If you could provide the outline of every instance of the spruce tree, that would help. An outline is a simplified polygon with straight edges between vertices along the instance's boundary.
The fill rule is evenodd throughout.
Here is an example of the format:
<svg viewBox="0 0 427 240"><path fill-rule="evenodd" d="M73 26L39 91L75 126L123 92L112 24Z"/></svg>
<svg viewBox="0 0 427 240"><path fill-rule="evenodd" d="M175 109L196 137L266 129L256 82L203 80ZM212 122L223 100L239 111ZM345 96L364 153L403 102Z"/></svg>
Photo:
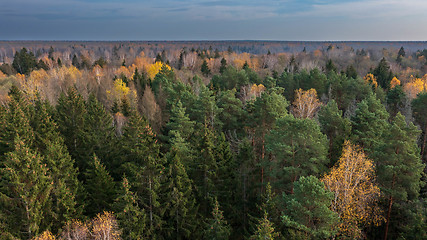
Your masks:
<svg viewBox="0 0 427 240"><path fill-rule="evenodd" d="M14 150L6 154L6 158L2 163L0 171L2 176L0 188L1 194L1 208L9 213L6 223L11 232L15 237L29 239L35 236L42 231L41 226L43 220L44 212L53 184L51 177L49 176L48 169L43 162L43 158L36 152L30 149L28 145L17 135L14 140Z"/></svg>
<svg viewBox="0 0 427 240"><path fill-rule="evenodd" d="M139 199L137 195L130 190L131 187L129 182L126 177L123 177L122 186L118 193L118 196L114 204L114 208L119 222L120 228L122 231L122 237L125 239L130 239L141 240L147 238L147 217L144 209L139 208Z"/></svg>
<svg viewBox="0 0 427 240"><path fill-rule="evenodd" d="M194 130L195 122L190 120L187 114L185 113L186 109L183 105L179 99L176 104L172 105L170 120L169 121L166 125L166 130L170 132L171 131L177 131L184 140L188 141L192 135Z"/></svg>
<svg viewBox="0 0 427 240"><path fill-rule="evenodd" d="M210 71L208 64L206 60L204 60L201 67L201 71L205 76L209 76L210 72L211 74L211 69Z"/></svg>
<svg viewBox="0 0 427 240"><path fill-rule="evenodd" d="M278 239L279 235L275 230L272 223L270 222L268 218L268 215L265 211L264 215L265 216L258 221L256 232L249 238L252 240L271 240Z"/></svg>
<svg viewBox="0 0 427 240"><path fill-rule="evenodd" d="M166 191L164 203L166 203L164 207L166 223L165 230L167 238L172 239L187 239L193 235L198 223L196 222L197 207L193 192L192 182L189 178L181 159L185 158L189 150L189 146L180 135L178 131L174 131L172 140L171 141L171 150L166 156L168 160L167 175L167 179L164 184Z"/></svg>
<svg viewBox="0 0 427 240"><path fill-rule="evenodd" d="M162 179L164 175L164 159L160 157L160 146L157 142L156 135L146 120L143 119L137 112L133 111L130 116L127 124L125 128L122 140L123 145L123 151L122 168L126 173L132 186L133 191L141 200L141 208L145 209L148 218L147 227L147 236L152 238L155 237L162 225L160 199L159 195Z"/></svg>
<svg viewBox="0 0 427 240"><path fill-rule="evenodd" d="M87 196L86 201L87 203L85 207L85 215L92 217L101 212L105 211L109 211L113 210L113 205L116 195L115 182L99 159L94 155L90 164L88 168L85 173L85 181L84 186Z"/></svg>
<svg viewBox="0 0 427 240"><path fill-rule="evenodd" d="M87 113L85 101L75 88L71 88L67 90L67 95L63 94L59 97L58 102L56 109L55 119L58 124L59 130L64 138L65 143L71 156L76 160L76 164L81 174L87 169L91 161L90 157L89 160L86 155L81 155L83 147L85 143L81 138L81 132L85 125L85 118ZM80 175L80 179L84 179L84 176Z"/></svg>
<svg viewBox="0 0 427 240"><path fill-rule="evenodd" d="M208 219L206 223L204 235L205 239L218 240L228 240L231 234L231 228L227 222L224 218L223 213L224 212L220 210L220 206L217 199L215 199L215 202L212 211L212 218Z"/></svg>
<svg viewBox="0 0 427 240"><path fill-rule="evenodd" d="M226 71L227 66L227 62L225 58L222 58L221 60L221 64L219 70L219 71L221 74L224 73L225 69Z"/></svg>

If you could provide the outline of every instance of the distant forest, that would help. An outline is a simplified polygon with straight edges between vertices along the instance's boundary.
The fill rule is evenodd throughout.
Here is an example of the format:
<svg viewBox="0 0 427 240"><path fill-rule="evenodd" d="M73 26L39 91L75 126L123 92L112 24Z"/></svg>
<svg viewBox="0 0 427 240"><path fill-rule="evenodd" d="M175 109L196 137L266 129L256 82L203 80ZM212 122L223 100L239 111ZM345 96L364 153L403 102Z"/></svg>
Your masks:
<svg viewBox="0 0 427 240"><path fill-rule="evenodd" d="M76 240L89 239L427 239L427 42L316 42L228 41L88 42L0 41L0 239Z"/></svg>

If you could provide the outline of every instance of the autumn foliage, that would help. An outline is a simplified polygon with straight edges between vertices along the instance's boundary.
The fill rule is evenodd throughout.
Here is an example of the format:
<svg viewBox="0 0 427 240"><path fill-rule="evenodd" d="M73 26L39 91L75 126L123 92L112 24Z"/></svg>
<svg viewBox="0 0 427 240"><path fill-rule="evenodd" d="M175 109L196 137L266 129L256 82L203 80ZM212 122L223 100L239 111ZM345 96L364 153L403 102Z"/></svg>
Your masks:
<svg viewBox="0 0 427 240"><path fill-rule="evenodd" d="M295 100L292 107L293 113L296 118L312 118L315 116L314 115L321 105L321 104L317 97L317 93L315 89L314 90L313 88L306 91L299 89L295 91Z"/></svg>
<svg viewBox="0 0 427 240"><path fill-rule="evenodd" d="M352 144L348 140L344 144L342 156L337 163L332 169L330 173L324 176L322 180L325 184L327 189L334 194L331 208L339 215L341 221L338 226L340 234L352 238L357 238L361 236L361 227L372 224L379 225L383 221L383 217L377 205L377 202L380 196L380 190L375 181L375 167L374 162L367 157L361 148Z"/></svg>

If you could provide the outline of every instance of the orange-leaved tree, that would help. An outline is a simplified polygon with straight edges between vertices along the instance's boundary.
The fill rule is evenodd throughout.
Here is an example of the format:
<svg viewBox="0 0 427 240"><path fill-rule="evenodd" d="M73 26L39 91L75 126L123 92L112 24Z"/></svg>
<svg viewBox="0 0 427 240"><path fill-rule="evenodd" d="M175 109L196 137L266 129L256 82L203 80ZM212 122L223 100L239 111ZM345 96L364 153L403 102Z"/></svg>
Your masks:
<svg viewBox="0 0 427 240"><path fill-rule="evenodd" d="M358 238L362 235L361 228L372 224L379 225L384 219L378 206L377 202L380 196L380 190L375 181L375 167L374 162L367 157L361 148L352 144L348 141L345 141L342 156L333 168L330 173L324 176L322 180L325 184L326 188L334 194L331 206L332 210L339 214L340 222L338 226L340 235L351 238Z"/></svg>

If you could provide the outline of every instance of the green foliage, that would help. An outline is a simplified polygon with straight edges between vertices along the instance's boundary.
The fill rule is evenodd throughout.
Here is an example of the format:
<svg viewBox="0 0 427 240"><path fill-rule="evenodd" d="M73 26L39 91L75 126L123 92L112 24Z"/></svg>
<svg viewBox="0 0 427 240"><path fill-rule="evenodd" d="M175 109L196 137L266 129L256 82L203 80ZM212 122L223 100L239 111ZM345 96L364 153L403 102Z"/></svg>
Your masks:
<svg viewBox="0 0 427 240"><path fill-rule="evenodd" d="M342 150L342 146L345 140L349 137L351 130L351 124L349 119L343 117L342 111L338 109L337 103L332 99L328 104L320 109L318 113L318 118L322 132L328 137L329 143L329 157L331 161L330 167L338 160L341 154Z"/></svg>
<svg viewBox="0 0 427 240"><path fill-rule="evenodd" d="M28 51L26 48L22 48L18 53L18 50L15 54L14 59L12 63L12 66L15 70L18 73L27 75L28 74L33 70L38 68L38 65L35 57L33 53Z"/></svg>
<svg viewBox="0 0 427 240"><path fill-rule="evenodd" d="M378 85L385 89L389 89L390 85L390 81L392 80L393 76L393 74L391 70L390 71L390 67L385 58L382 58L378 65L373 71L373 73L377 79Z"/></svg>
<svg viewBox="0 0 427 240"><path fill-rule="evenodd" d="M205 76L209 76L211 72L211 70L209 68L208 64L206 60L204 60L201 66L201 71Z"/></svg>
<svg viewBox="0 0 427 240"><path fill-rule="evenodd" d="M86 176L86 180L84 184L87 196L87 201L86 205L85 210L86 215L92 217L101 212L105 211L109 211L113 210L113 205L116 195L115 182L99 159L94 154L92 161L85 174Z"/></svg>
<svg viewBox="0 0 427 240"><path fill-rule="evenodd" d="M119 222L120 227L122 230L122 237L126 239L130 239L141 240L146 238L147 217L144 209L141 209L138 204L139 200L137 196L130 189L130 184L126 177L123 177L122 188L119 190L117 199L115 200L114 207L117 213L117 217Z"/></svg>
<svg viewBox="0 0 427 240"><path fill-rule="evenodd" d="M395 117L399 111L405 110L404 109L405 105L406 101L407 101L405 92L403 90L402 86L395 86L395 87L391 89L387 92L386 101L388 108L389 114L390 112L391 117Z"/></svg>
<svg viewBox="0 0 427 240"><path fill-rule="evenodd" d="M382 137L383 133L387 130L389 125L388 121L389 115L385 108L381 103L376 97L375 95L371 94L368 98L359 103L354 116L351 118L352 124L352 137L354 140L353 142L359 145L369 154L373 152L375 147L381 144L383 140Z"/></svg>
<svg viewBox="0 0 427 240"><path fill-rule="evenodd" d="M325 135L321 133L320 128L314 120L310 119L302 119L294 118L291 114L277 120L276 125L266 137L266 146L267 150L273 157L270 161L264 164L270 166L273 186L278 189L293 192L293 188L292 183L298 180L300 176L318 175L324 172L329 161L326 157L327 153L327 139Z"/></svg>
<svg viewBox="0 0 427 240"><path fill-rule="evenodd" d="M279 235L280 234L276 233L272 223L270 222L268 218L268 214L265 212L263 218L259 220L259 221L257 225L257 229L255 233L249 238L252 240L269 240L278 239Z"/></svg>
<svg viewBox="0 0 427 240"><path fill-rule="evenodd" d="M330 209L330 205L333 198L333 194L325 189L324 185L320 180L313 176L308 177L302 177L296 182L294 182L294 193L288 195L284 194L284 201L285 211L283 217L283 222L287 229L290 238L297 239L328 239L334 236L336 232L334 225L338 223L339 215Z"/></svg>
<svg viewBox="0 0 427 240"><path fill-rule="evenodd" d="M40 228L43 223L44 210L53 186L53 182L48 172L48 169L43 162L43 157L36 152L30 149L28 145L17 135L14 141L14 150L6 154L6 159L2 162L1 171L2 177L0 187L1 208L10 214L6 223L9 229L16 234L15 237L24 238L32 238L42 231Z"/></svg>
<svg viewBox="0 0 427 240"><path fill-rule="evenodd" d="M228 224L223 215L223 211L220 210L220 207L217 199L215 199L215 203L212 210L212 218L208 219L208 220L205 227L205 233L204 235L205 239L218 240L225 240L229 239L231 232L231 228Z"/></svg>

